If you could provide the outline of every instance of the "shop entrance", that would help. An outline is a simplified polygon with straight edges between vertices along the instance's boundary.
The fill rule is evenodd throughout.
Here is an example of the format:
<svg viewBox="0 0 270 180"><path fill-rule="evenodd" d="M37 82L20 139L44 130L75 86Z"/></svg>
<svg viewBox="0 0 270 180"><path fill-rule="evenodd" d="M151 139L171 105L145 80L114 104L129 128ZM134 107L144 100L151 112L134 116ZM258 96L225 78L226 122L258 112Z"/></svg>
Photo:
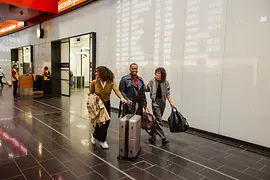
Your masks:
<svg viewBox="0 0 270 180"><path fill-rule="evenodd" d="M89 85L94 78L95 80L95 76L96 56L96 33L90 33L84 35L68 38L58 41L52 43L52 63L54 67L52 70L52 75L57 78L53 78L53 84L56 85L52 87L55 95L57 94L66 96L70 96L73 91L77 91L79 89L89 88Z"/></svg>
<svg viewBox="0 0 270 180"><path fill-rule="evenodd" d="M89 87L90 79L92 79L92 67L90 59L90 36L89 34L87 35L81 36L73 38L70 39L70 76L71 76L70 80L71 90L76 89L88 88Z"/></svg>
<svg viewBox="0 0 270 180"><path fill-rule="evenodd" d="M15 63L18 67L18 72L20 75L24 75L28 74L33 73L33 46L29 45L29 46L22 47L14 49L11 49L11 68Z"/></svg>

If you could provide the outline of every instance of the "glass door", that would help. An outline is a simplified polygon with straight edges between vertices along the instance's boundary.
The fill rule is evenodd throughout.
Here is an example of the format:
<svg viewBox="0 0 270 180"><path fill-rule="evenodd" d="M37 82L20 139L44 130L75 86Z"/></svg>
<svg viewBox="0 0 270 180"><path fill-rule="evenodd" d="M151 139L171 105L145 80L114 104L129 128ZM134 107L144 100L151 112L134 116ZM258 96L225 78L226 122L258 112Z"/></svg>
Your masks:
<svg viewBox="0 0 270 180"><path fill-rule="evenodd" d="M84 45L81 50L82 54L82 75L84 78L84 88L88 88L89 86L90 81L89 77L90 71L90 52L89 54L90 50L89 35L88 35L84 38L86 39Z"/></svg>
<svg viewBox="0 0 270 180"><path fill-rule="evenodd" d="M61 59L60 63L61 73L61 95L68 96L70 96L70 61L70 43L69 39L65 40L62 40L61 43L60 47L61 49Z"/></svg>
<svg viewBox="0 0 270 180"><path fill-rule="evenodd" d="M90 55L89 50L90 52L89 41L89 35L90 34L76 37L70 39L70 68L73 75L72 79L72 87L76 89L82 89L88 87L89 87L89 77L90 69L89 71L90 64L89 59L90 61Z"/></svg>
<svg viewBox="0 0 270 180"><path fill-rule="evenodd" d="M19 48L18 51L18 73L21 75L23 75L23 48Z"/></svg>
<svg viewBox="0 0 270 180"><path fill-rule="evenodd" d="M23 74L28 74L32 73L32 46L25 46L27 47L23 47Z"/></svg>

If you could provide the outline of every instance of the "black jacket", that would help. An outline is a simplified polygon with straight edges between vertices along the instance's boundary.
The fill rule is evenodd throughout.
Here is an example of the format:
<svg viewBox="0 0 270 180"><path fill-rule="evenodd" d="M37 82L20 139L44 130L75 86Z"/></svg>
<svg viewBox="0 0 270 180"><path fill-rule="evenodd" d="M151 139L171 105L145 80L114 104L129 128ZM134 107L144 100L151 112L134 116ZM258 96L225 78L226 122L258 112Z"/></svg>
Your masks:
<svg viewBox="0 0 270 180"><path fill-rule="evenodd" d="M145 93L144 88L144 82L141 77L138 77L138 88L136 85L131 75L127 75L123 77L122 78L119 85L119 89L125 99L129 100L133 102L133 106L137 102L138 97L139 99L139 100L141 108L142 108L147 106L147 102Z"/></svg>

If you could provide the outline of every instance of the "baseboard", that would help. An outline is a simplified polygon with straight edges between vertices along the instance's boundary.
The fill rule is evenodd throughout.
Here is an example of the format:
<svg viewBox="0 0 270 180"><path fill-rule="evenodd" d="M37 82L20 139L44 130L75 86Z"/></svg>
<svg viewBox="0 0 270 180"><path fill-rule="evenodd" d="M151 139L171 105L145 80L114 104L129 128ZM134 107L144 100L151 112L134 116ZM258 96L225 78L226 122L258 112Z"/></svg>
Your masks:
<svg viewBox="0 0 270 180"><path fill-rule="evenodd" d="M189 131L186 133L188 133L201 137L209 139L226 144L232 146L248 151L263 155L264 156L270 157L270 148L256 144L233 138L218 134L202 130L196 128L190 127Z"/></svg>
<svg viewBox="0 0 270 180"><path fill-rule="evenodd" d="M185 133L191 134L196 136L201 137L214 141L229 145L235 147L248 151L265 156L270 157L270 148L252 143L251 143L233 138L221 135L214 133L209 132L202 130L196 128L190 127L188 131ZM111 108L112 112L117 113L117 115L119 111L118 108ZM164 126L167 127L168 127L168 121L164 120Z"/></svg>

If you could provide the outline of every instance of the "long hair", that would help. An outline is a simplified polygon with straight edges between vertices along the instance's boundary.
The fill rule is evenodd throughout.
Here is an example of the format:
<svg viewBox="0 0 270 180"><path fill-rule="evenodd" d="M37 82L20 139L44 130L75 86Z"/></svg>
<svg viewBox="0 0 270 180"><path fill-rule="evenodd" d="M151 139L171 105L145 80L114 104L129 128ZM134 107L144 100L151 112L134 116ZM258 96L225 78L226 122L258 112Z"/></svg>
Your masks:
<svg viewBox="0 0 270 180"><path fill-rule="evenodd" d="M99 74L100 78L104 81L107 81L112 82L114 79L114 75L112 71L106 67L104 66L100 66L96 68L96 70Z"/></svg>
<svg viewBox="0 0 270 180"><path fill-rule="evenodd" d="M164 82L166 80L167 76L166 70L164 68L160 67L159 67L155 70L155 74L158 72L162 73L161 74L161 81Z"/></svg>

